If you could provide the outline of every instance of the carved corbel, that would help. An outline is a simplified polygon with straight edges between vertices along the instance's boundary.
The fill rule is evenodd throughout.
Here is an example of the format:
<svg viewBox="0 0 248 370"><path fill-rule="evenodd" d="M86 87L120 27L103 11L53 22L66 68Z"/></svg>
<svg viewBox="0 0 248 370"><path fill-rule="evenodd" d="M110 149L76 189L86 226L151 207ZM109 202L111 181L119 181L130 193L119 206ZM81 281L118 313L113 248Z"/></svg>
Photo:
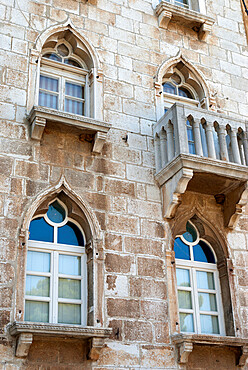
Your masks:
<svg viewBox="0 0 248 370"><path fill-rule="evenodd" d="M246 362L248 358L248 346L243 346L242 348L242 352L238 362L238 366L242 367L246 365Z"/></svg>
<svg viewBox="0 0 248 370"><path fill-rule="evenodd" d="M168 25L172 17L172 12L164 10L159 14L158 19L158 23L159 27L166 29L168 28Z"/></svg>
<svg viewBox="0 0 248 370"><path fill-rule="evenodd" d="M154 83L156 95L157 97L161 97L160 96L162 92L161 84L157 82Z"/></svg>
<svg viewBox="0 0 248 370"><path fill-rule="evenodd" d="M162 186L163 204L163 216L166 218L173 218L177 209L181 202L181 195L186 191L188 183L192 179L193 175L193 170L185 168L183 168L179 171L170 179Z"/></svg>
<svg viewBox="0 0 248 370"><path fill-rule="evenodd" d="M41 140L46 124L46 119L42 117L40 117L36 115L31 123L31 138L37 140Z"/></svg>
<svg viewBox="0 0 248 370"><path fill-rule="evenodd" d="M97 72L97 80L98 82L102 82L103 80L103 70L99 68Z"/></svg>
<svg viewBox="0 0 248 370"><path fill-rule="evenodd" d="M88 359L93 361L97 361L99 358L101 349L102 349L104 344L104 340L103 338L99 338L95 337L90 340L90 350L88 355Z"/></svg>
<svg viewBox="0 0 248 370"><path fill-rule="evenodd" d="M101 153L103 146L106 140L107 134L107 133L98 131L95 135L94 139L94 143L92 152L95 153Z"/></svg>
<svg viewBox="0 0 248 370"><path fill-rule="evenodd" d="M198 36L200 41L205 41L207 37L211 31L212 27L212 24L206 22L202 24L199 31Z"/></svg>
<svg viewBox="0 0 248 370"><path fill-rule="evenodd" d="M22 333L18 336L17 340L16 351L16 357L27 357L30 347L33 341L33 335L29 333Z"/></svg>
<svg viewBox="0 0 248 370"><path fill-rule="evenodd" d="M224 205L224 218L225 226L226 226L232 229L235 228L240 216L242 215L242 211L243 207L247 204L248 200L248 184L246 181L245 185L242 186L232 191L226 195L226 199Z"/></svg>
<svg viewBox="0 0 248 370"><path fill-rule="evenodd" d="M183 342L178 345L178 362L182 364L186 364L188 362L188 358L191 353L193 350L193 344L190 342Z"/></svg>

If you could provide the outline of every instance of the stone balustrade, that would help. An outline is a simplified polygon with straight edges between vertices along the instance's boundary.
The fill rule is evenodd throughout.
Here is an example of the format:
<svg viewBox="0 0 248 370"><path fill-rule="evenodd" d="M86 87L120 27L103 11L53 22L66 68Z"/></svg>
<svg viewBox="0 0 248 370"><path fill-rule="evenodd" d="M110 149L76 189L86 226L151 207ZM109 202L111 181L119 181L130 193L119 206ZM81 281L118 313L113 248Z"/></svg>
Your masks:
<svg viewBox="0 0 248 370"><path fill-rule="evenodd" d="M218 113L184 105L177 102L170 108L154 127L156 166L156 173L162 169L174 158L180 154L188 154L237 164L239 165L248 166L248 134L245 122L237 119L228 117Z"/></svg>
<svg viewBox="0 0 248 370"><path fill-rule="evenodd" d="M232 118L216 112L204 110L198 107L188 106L176 102L154 126L156 172L155 178L162 189L163 207L163 214L165 218L173 218L181 200L181 195L187 190L215 196L216 201L223 205L224 223L227 227L233 228L242 212L242 207L247 203L248 197L248 150L247 123L236 118Z"/></svg>

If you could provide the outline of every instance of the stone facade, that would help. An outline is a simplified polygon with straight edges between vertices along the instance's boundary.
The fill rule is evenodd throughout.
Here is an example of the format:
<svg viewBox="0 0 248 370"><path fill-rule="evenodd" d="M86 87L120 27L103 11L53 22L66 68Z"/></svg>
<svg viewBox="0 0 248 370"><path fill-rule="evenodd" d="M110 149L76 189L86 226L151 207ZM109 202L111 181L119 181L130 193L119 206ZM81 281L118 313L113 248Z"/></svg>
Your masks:
<svg viewBox="0 0 248 370"><path fill-rule="evenodd" d="M155 177L155 156L153 127L163 114L160 73L162 64L175 58L192 66L204 85L207 99L203 108L211 110L211 114L222 115L244 122L248 115L248 53L245 27L240 0L200 0L200 9L205 15L201 20L177 13L162 15L170 21L160 24L157 2L150 0L0 0L0 288L0 370L29 369L187 369L235 369L239 365L247 369L248 343L248 207L246 201L248 163L241 165L233 183L226 182L226 187L231 189L237 179L241 190L228 204L231 214L239 214L231 228L225 223L223 205L216 202L213 194L201 192L199 183L181 191L176 210L166 217L163 207L166 200ZM13 323L24 321L25 274L29 224L36 211L57 196L67 200L84 226L87 242L88 270L88 325L92 329L66 334L62 330L26 328L11 330ZM174 238L185 231L186 222L193 217L198 218L205 229L205 235L215 248L219 268L227 334L222 339L212 336L205 338L174 338L179 335L173 244ZM62 31L72 33L84 41L95 69L92 73L90 119L75 119L62 114L57 118L48 110L45 116L37 113L31 123L29 115L37 95L37 78L42 48L47 39L54 34ZM33 128L40 130L38 135L32 137ZM206 19L210 22L206 28L202 27Z"/></svg>

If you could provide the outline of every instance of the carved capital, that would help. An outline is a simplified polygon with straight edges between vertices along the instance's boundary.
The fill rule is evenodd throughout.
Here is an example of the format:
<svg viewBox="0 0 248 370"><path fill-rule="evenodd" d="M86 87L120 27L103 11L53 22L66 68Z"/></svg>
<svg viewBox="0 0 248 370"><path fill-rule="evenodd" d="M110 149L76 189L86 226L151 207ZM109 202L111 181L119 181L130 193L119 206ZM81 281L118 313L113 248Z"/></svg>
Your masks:
<svg viewBox="0 0 248 370"><path fill-rule="evenodd" d="M186 364L188 362L188 358L189 356L193 350L193 344L190 342L184 342L179 345L178 346L178 362L182 364Z"/></svg>
<svg viewBox="0 0 248 370"><path fill-rule="evenodd" d="M31 137L32 139L41 140L46 124L46 119L37 115L35 117L31 123Z"/></svg>
<svg viewBox="0 0 248 370"><path fill-rule="evenodd" d="M92 152L95 153L101 153L103 146L106 140L107 134L107 133L98 131L95 135L94 139L94 143Z"/></svg>
<svg viewBox="0 0 248 370"><path fill-rule="evenodd" d="M158 97L160 97L160 95L162 92L162 88L160 83L156 82L154 83L156 95Z"/></svg>
<svg viewBox="0 0 248 370"><path fill-rule="evenodd" d="M22 333L18 336L17 340L16 351L16 357L27 357L29 350L30 347L33 341L33 335L29 333Z"/></svg>
<svg viewBox="0 0 248 370"><path fill-rule="evenodd" d="M99 358L101 349L103 348L104 343L104 339L102 338L92 338L90 341L90 350L88 356L89 359L93 361L97 361Z"/></svg>

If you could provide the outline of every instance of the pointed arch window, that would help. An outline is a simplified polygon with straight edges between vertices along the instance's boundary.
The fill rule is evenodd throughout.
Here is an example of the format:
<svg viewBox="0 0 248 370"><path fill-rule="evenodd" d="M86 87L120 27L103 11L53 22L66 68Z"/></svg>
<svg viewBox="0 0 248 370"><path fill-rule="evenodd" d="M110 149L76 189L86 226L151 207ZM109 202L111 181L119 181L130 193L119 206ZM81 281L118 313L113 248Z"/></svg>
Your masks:
<svg viewBox="0 0 248 370"><path fill-rule="evenodd" d="M88 79L89 71L87 66L84 61L73 48L71 44L65 39L57 41L55 45L48 41L44 46L42 53L39 84L39 92L38 105L82 116L89 115L89 83Z"/></svg>
<svg viewBox="0 0 248 370"><path fill-rule="evenodd" d="M37 215L30 223L26 273L25 308L25 320L33 322L46 322L53 323L87 325L87 273L86 268L87 260L85 250L85 238L83 230L77 222L69 217L67 207L59 199L55 199L50 205L46 214Z"/></svg>
<svg viewBox="0 0 248 370"><path fill-rule="evenodd" d="M212 248L208 242L200 238L197 228L188 220L186 227L186 232L182 235L177 236L174 243L174 249L176 261L176 270L177 290L178 306L180 322L180 331L188 333L206 334L225 335L223 311L218 271L216 261L216 257Z"/></svg>

